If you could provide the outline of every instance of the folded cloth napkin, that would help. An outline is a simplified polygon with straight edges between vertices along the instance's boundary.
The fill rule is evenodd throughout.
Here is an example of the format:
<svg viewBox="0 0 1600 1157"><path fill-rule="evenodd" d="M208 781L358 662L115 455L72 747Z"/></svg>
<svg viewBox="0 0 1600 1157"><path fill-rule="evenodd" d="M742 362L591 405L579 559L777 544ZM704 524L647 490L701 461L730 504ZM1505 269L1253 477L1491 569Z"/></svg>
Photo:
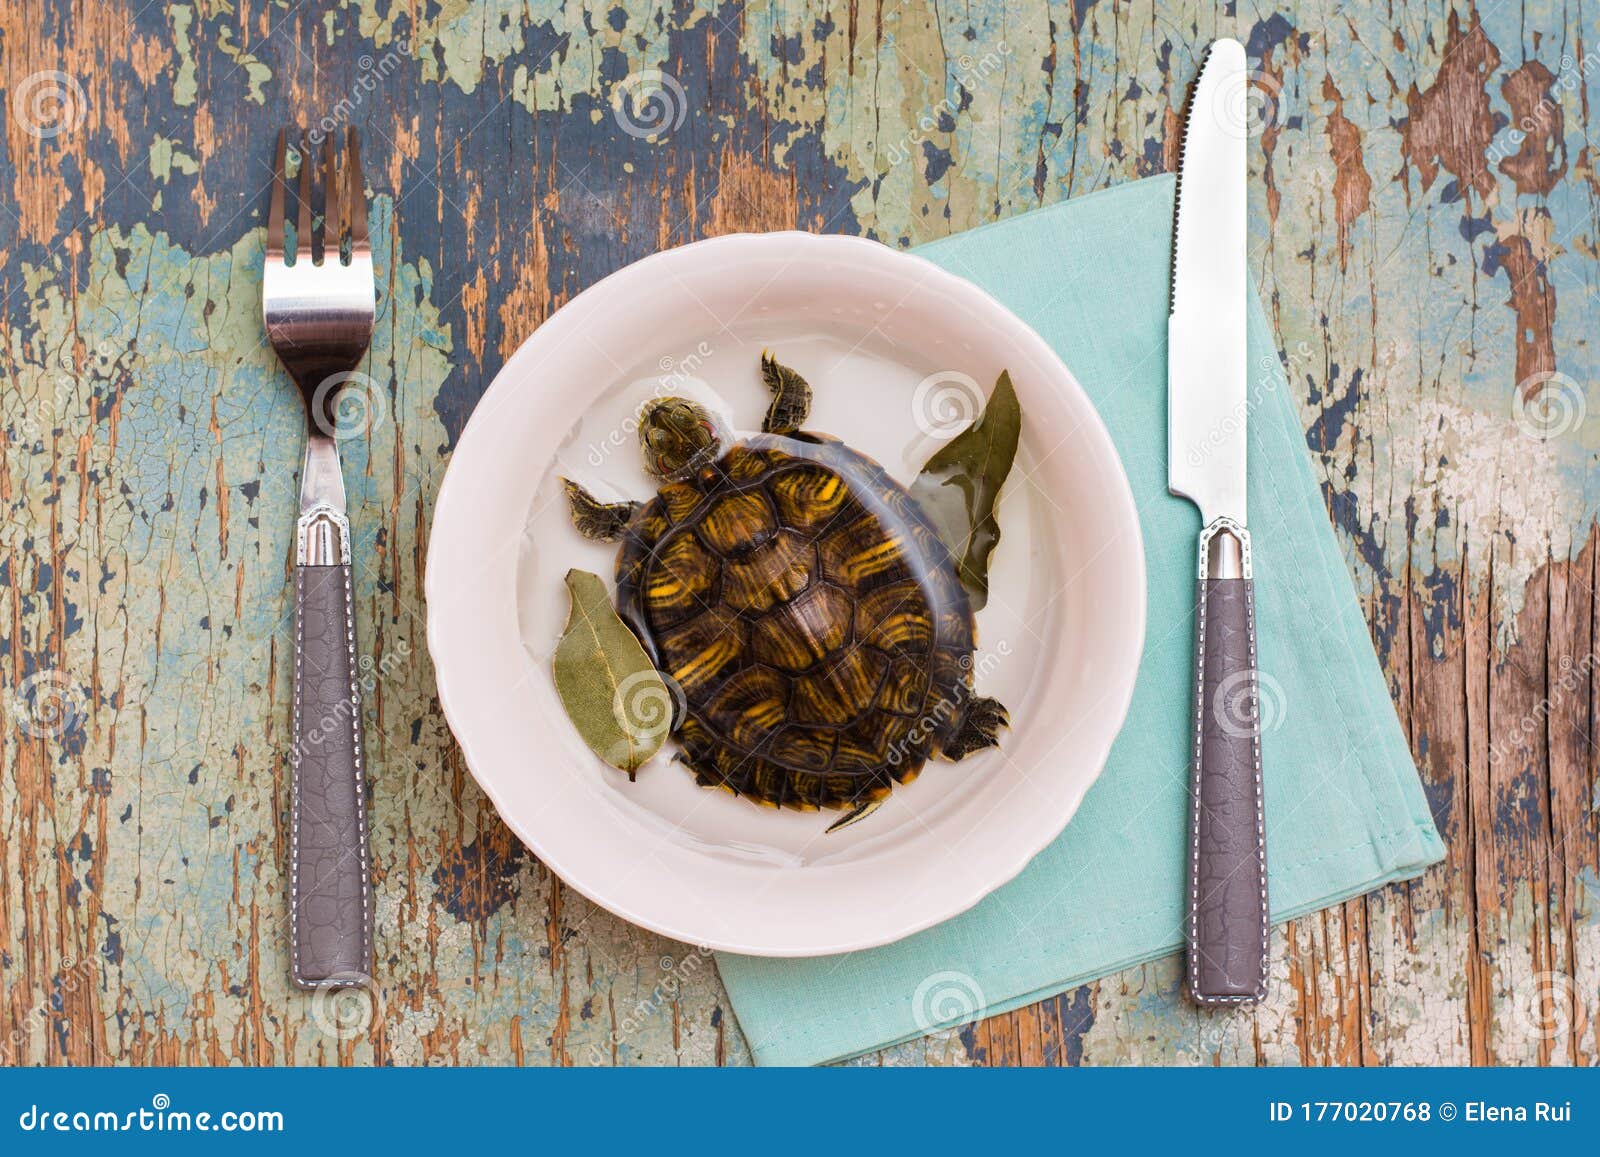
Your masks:
<svg viewBox="0 0 1600 1157"><path fill-rule="evenodd" d="M1161 176L1124 185L926 245L918 254L982 286L1031 325L1057 350L1094 402L1122 456L1140 512L1148 565L1148 626L1141 668L1128 719L1101 775L1063 835L1013 881L969 911L927 931L878 949L823 958L784 960L720 954L717 962L745 1037L759 1064L800 1065L843 1059L954 1023L1007 1011L1182 947L1184 925L1197 511L1166 491L1166 329L1174 181ZM1259 627L1260 702L1271 909L1280 922L1417 874L1443 857L1443 848L1369 637L1351 577L1329 521L1270 325L1252 293L1249 316L1249 502Z"/></svg>

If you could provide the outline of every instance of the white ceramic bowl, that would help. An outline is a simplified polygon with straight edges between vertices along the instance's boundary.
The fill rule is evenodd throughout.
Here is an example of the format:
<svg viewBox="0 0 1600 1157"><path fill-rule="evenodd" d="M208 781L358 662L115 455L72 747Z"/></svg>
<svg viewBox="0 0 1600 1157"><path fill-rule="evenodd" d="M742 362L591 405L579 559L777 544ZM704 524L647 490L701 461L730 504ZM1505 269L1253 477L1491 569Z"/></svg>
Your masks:
<svg viewBox="0 0 1600 1157"><path fill-rule="evenodd" d="M511 829L568 885L626 919L683 941L751 955L802 956L859 949L895 940L959 913L1014 876L1063 829L1102 767L1131 699L1144 634L1144 560L1135 507L1113 444L1087 397L1052 349L986 292L922 259L858 238L779 233L720 237L657 254L617 272L572 300L525 341L495 380L464 430L438 497L427 561L428 635L441 701L471 770ZM615 549L584 542L569 525L555 477L573 473L593 489L649 497L629 416L650 392L697 396L746 429L757 425L765 403L754 360L767 344L810 379L816 399L808 427L840 435L907 483L949 432L929 423L937 398L960 403L961 380L989 383L1008 368L1024 409L1023 446L1000 506L1002 538L991 571L994 596L979 616L978 689L1007 703L1014 723L999 747L955 764L934 762L862 824L825 836L830 815L778 812L695 786L689 773L661 757L631 783L585 749L556 696L547 661L564 621L563 572L577 565L611 578Z"/></svg>

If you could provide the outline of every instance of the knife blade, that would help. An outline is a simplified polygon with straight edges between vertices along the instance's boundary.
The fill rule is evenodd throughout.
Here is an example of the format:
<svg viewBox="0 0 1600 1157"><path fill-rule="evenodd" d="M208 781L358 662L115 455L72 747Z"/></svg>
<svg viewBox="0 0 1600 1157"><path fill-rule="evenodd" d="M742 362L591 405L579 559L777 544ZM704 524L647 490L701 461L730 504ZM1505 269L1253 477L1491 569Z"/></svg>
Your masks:
<svg viewBox="0 0 1600 1157"><path fill-rule="evenodd" d="M1180 153L1169 326L1169 490L1192 500L1200 509L1203 525L1225 516L1246 525L1246 336L1245 332L1246 252L1245 131L1235 131L1231 120L1236 91L1247 82L1244 48L1235 40L1219 40L1208 51L1186 116Z"/></svg>
<svg viewBox="0 0 1600 1157"><path fill-rule="evenodd" d="M1222 38L1209 48L1190 99L1180 152L1168 336L1169 490L1194 502L1201 514L1198 566L1194 740L1191 791L1187 986L1191 999L1202 1006L1255 1004L1267 994L1269 924L1260 750L1255 605L1247 514L1246 165L1248 78L1245 51L1238 41Z"/></svg>

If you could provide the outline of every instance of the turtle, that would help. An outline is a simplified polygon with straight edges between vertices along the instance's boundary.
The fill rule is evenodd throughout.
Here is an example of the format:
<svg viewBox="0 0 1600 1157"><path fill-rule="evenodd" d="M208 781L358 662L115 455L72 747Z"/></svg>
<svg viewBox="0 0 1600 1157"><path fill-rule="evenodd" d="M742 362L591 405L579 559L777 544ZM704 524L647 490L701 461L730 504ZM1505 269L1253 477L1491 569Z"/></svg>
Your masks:
<svg viewBox="0 0 1600 1157"><path fill-rule="evenodd" d="M1004 705L973 690L974 616L955 558L921 505L880 464L830 435L804 430L812 394L806 379L765 352L760 372L773 397L759 433L734 440L705 406L678 396L653 397L637 413L646 470L662 484L650 501L604 502L570 479L562 478L575 527L588 539L620 543L615 569L617 609L674 691L673 738L698 783L777 808L847 811L828 831L861 820L899 785L914 779L929 758L955 761L996 744L1010 719Z"/></svg>

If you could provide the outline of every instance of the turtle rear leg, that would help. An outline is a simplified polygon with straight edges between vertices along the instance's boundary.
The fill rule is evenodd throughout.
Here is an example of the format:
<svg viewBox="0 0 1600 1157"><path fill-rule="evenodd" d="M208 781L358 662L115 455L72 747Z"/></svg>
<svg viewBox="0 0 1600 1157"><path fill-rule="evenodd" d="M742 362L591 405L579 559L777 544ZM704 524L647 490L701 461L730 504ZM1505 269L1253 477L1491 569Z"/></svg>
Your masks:
<svg viewBox="0 0 1600 1157"><path fill-rule="evenodd" d="M795 371L777 362L770 352L764 350L761 362L761 373L765 383L774 396L761 427L765 433L791 434L800 428L807 419L811 402L811 390L808 383Z"/></svg>
<svg viewBox="0 0 1600 1157"><path fill-rule="evenodd" d="M641 504L635 502L604 503L576 482L563 477L562 481L570 506L574 525L584 537L599 541L610 542L618 539Z"/></svg>
<svg viewBox="0 0 1600 1157"><path fill-rule="evenodd" d="M998 746L1001 731L1009 726L1009 712L999 701L990 697L972 695L966 700L963 711L954 726L939 741L938 752L945 760L958 761L975 752L990 747Z"/></svg>

